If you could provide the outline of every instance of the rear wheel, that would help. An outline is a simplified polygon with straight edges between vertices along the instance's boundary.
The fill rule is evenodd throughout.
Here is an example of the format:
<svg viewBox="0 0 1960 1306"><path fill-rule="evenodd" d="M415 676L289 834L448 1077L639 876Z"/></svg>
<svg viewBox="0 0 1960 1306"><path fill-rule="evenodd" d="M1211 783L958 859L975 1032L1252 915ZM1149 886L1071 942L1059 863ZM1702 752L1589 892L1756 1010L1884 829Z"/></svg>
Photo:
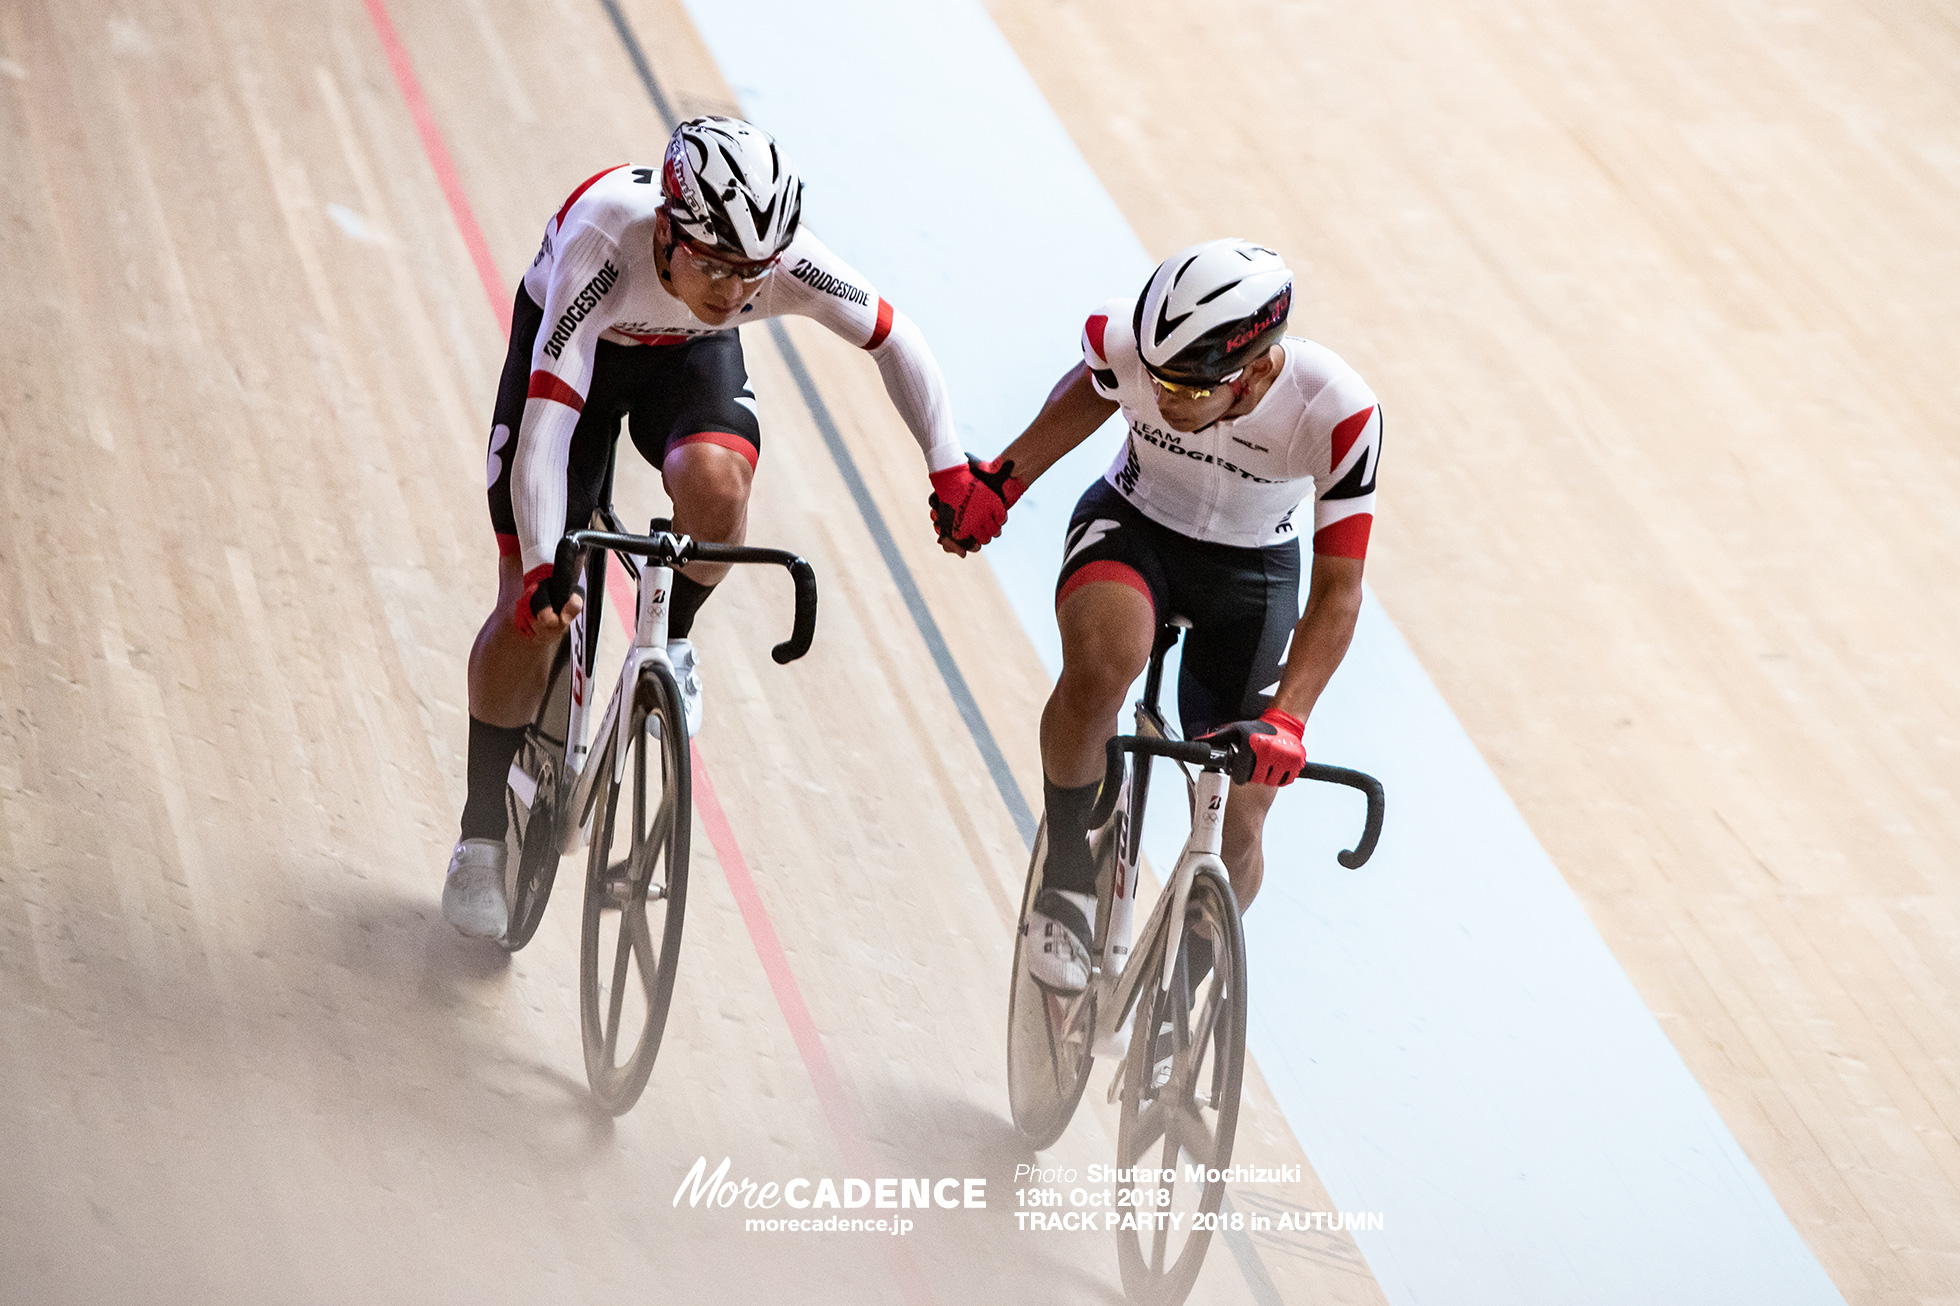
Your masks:
<svg viewBox="0 0 1960 1306"><path fill-rule="evenodd" d="M1184 1301L1196 1279L1212 1232L1219 1227L1224 1180L1187 1181L1186 1165L1221 1171L1229 1166L1235 1135L1244 1062L1245 1012L1244 942L1236 903L1224 877L1207 866L1194 875L1176 958L1154 956L1141 988L1120 1099L1118 1167L1155 1169L1161 1178L1124 1185L1137 1193L1136 1217L1118 1230L1120 1272L1129 1299L1147 1306L1175 1306ZM1174 964L1169 991L1158 991L1165 964Z"/></svg>
<svg viewBox="0 0 1960 1306"><path fill-rule="evenodd" d="M531 940L544 913L561 855L561 779L569 721L571 684L570 643L567 639L559 648L536 720L528 729L513 763L513 775L505 793L513 848L505 894L509 912L503 947L515 952Z"/></svg>
<svg viewBox="0 0 1960 1306"><path fill-rule="evenodd" d="M1036 838L1021 909L1012 960L1008 1045L1008 1084L1013 1122L1033 1149L1043 1149L1055 1143L1073 1116L1093 1066L1092 1044L1095 1021L1094 992L1082 999L1045 990L1028 975L1023 960L1032 905L1040 890L1039 875L1047 834L1045 817Z"/></svg>
<svg viewBox="0 0 1960 1306"><path fill-rule="evenodd" d="M679 690L669 670L656 662L643 669L628 713L604 754L587 763L608 768L599 776L586 883L581 948L581 1025L588 1080L595 1099L615 1116L631 1108L644 1089L658 1051L672 995L682 931L690 835L691 771Z"/></svg>

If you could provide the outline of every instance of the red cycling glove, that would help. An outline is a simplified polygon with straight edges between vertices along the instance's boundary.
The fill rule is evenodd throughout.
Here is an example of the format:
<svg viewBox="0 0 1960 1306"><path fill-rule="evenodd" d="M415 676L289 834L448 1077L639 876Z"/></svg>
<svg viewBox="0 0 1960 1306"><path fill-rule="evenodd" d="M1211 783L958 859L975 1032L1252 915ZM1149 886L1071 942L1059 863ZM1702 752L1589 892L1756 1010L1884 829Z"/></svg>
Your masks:
<svg viewBox="0 0 1960 1306"><path fill-rule="evenodd" d="M548 589L542 596L539 589L552 576L554 569L553 564L545 563L527 572L524 578L524 585L514 612L514 623L519 632L528 638L535 635L534 619L539 610L549 606Z"/></svg>
<svg viewBox="0 0 1960 1306"><path fill-rule="evenodd" d="M1009 510L1025 490L1025 485L1012 475L1013 461L998 458L986 464L969 455L964 466L955 466L930 474L933 490L928 501L939 537L967 550L975 550L997 538L1004 524Z"/></svg>
<svg viewBox="0 0 1960 1306"><path fill-rule="evenodd" d="M1252 760L1250 768L1235 768L1233 779L1242 782L1284 787L1297 777L1305 763L1303 736L1304 722L1279 708L1270 708L1256 721L1241 721L1199 737L1202 741L1235 745L1246 751Z"/></svg>

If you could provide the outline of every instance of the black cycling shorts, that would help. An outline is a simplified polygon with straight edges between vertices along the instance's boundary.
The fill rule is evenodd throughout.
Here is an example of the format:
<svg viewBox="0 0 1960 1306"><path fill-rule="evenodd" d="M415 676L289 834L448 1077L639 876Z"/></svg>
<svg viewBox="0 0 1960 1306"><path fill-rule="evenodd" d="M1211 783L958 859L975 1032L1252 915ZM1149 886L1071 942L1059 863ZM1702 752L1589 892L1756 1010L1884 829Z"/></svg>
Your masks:
<svg viewBox="0 0 1960 1306"><path fill-rule="evenodd" d="M628 346L599 341L592 380L570 443L565 531L586 528L604 490L605 473L622 418L627 418L633 442L647 460L659 468L672 447L697 441L719 444L743 454L753 469L759 457L761 436L738 334L731 329L674 346ZM520 285L514 302L510 343L496 399L487 472L489 511L502 554L515 555L519 547L509 485L529 387L534 341L544 313Z"/></svg>
<svg viewBox="0 0 1960 1306"><path fill-rule="evenodd" d="M1178 693L1179 712L1185 735L1190 738L1235 721L1256 719L1268 708L1280 677L1281 660L1299 616L1301 557L1298 539L1266 548L1237 547L1192 539L1148 518L1105 481L1098 480L1079 500L1071 520L1056 592L1057 607L1078 586L1102 580L1128 584L1151 599L1158 624L1180 616L1192 624L1184 637Z"/></svg>

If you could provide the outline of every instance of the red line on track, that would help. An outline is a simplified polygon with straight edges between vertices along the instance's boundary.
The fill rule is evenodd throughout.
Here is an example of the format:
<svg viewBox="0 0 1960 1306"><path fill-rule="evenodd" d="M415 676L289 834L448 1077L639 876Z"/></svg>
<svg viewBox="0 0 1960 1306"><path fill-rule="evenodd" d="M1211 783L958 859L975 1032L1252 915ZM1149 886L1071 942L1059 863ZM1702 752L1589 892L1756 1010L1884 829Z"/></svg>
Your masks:
<svg viewBox="0 0 1960 1306"><path fill-rule="evenodd" d="M777 1001L846 1164L866 1177L880 1173L853 1107L833 1067L712 782L698 745L691 745L697 814L714 848ZM457 226L471 255L491 307L507 336L510 329L508 296L408 57L389 16L385 0L363 0ZM889 1241L884 1248L903 1298L916 1306L926 1306L934 1299L906 1248ZM611 554L606 587L630 640L635 618L634 591L617 556Z"/></svg>
<svg viewBox="0 0 1960 1306"><path fill-rule="evenodd" d="M495 314L507 336L510 329L510 296L506 291L489 248L463 192L462 185L404 47L395 31L384 0L363 0L415 125L427 156Z"/></svg>

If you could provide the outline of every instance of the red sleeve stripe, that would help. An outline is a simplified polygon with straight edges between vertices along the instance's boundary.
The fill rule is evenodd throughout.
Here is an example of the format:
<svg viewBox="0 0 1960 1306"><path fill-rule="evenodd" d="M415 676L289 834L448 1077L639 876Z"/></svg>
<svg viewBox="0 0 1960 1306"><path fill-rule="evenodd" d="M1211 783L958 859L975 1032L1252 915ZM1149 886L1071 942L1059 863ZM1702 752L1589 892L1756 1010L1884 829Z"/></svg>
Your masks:
<svg viewBox="0 0 1960 1306"><path fill-rule="evenodd" d="M1372 406L1341 421L1332 431L1332 452L1329 470L1339 467L1357 439L1364 430L1375 410Z"/></svg>
<svg viewBox="0 0 1960 1306"><path fill-rule="evenodd" d="M890 303L879 297L877 315L873 331L864 348L868 350L873 350L883 343L889 334L893 320L894 311Z"/></svg>
<svg viewBox="0 0 1960 1306"><path fill-rule="evenodd" d="M556 375L544 370L536 370L531 374L527 398L555 401L570 408L575 412L582 412L584 397Z"/></svg>
<svg viewBox="0 0 1960 1306"><path fill-rule="evenodd" d="M1085 335L1097 358L1106 361L1107 355L1104 345L1104 335L1108 321L1107 314L1098 314L1090 315L1085 325Z"/></svg>
<svg viewBox="0 0 1960 1306"><path fill-rule="evenodd" d="M1057 592L1056 605L1058 609L1077 589L1092 583L1109 582L1127 585L1139 593L1155 608L1155 601L1148 584L1137 570L1125 563L1108 558L1087 562L1070 574Z"/></svg>
<svg viewBox="0 0 1960 1306"><path fill-rule="evenodd" d="M583 194L590 187L605 176L626 166L622 164L600 171L582 182L570 195L556 215L553 221L553 230L562 228L563 219L569 210Z"/></svg>
<svg viewBox="0 0 1960 1306"><path fill-rule="evenodd" d="M519 538L513 534L507 534L499 532L496 537L500 557L518 557L522 553Z"/></svg>
<svg viewBox="0 0 1960 1306"><path fill-rule="evenodd" d="M1372 513L1356 513L1333 523L1313 535L1313 552L1317 555L1365 559L1372 523Z"/></svg>
<svg viewBox="0 0 1960 1306"><path fill-rule="evenodd" d="M759 451L749 440L737 434L718 431L704 431L691 434L673 442L673 448L693 444L710 444L731 450L744 457L753 471L758 463Z"/></svg>

